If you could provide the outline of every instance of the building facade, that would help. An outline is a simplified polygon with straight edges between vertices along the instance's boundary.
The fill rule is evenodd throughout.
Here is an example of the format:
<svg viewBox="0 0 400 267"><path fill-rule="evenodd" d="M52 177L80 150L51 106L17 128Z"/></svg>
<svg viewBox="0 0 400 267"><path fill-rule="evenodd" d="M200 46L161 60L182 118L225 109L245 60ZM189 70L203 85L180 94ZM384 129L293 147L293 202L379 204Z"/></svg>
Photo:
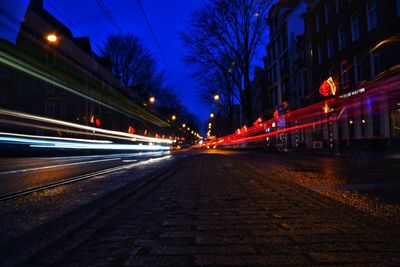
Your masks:
<svg viewBox="0 0 400 267"><path fill-rule="evenodd" d="M140 135L151 131L150 128L157 129L168 124L147 111L129 99L129 93L120 88L118 79L112 75L103 60L92 51L89 37L74 37L71 31L51 14L45 10L41 0L31 0L18 29L14 43L6 39L0 40L1 49L0 80L0 104L1 108L37 115L80 124L122 131L127 131L129 127L134 127ZM48 40L48 35L52 35L56 40L52 42ZM41 133L44 129L37 129L35 133Z"/></svg>
<svg viewBox="0 0 400 267"><path fill-rule="evenodd" d="M308 146L311 146L310 140L316 141L320 139L326 147L353 147L368 146L383 147L390 146L397 142L399 137L395 126L399 124L398 109L399 95L393 90L385 91L384 86L396 86L393 82L386 84L393 75L398 75L395 69L400 62L400 47L399 36L400 22L399 9L400 1L392 0L385 1L371 0L316 0L307 2L308 7L304 17L306 27L304 41L308 51L307 56L307 63L312 73L311 87L314 92L316 101L328 100L334 96L325 97L318 93L318 89L324 81L331 77L336 86L336 97L343 99L352 94L361 94L349 102L335 107L329 107L329 113L321 116L329 116L336 119L332 123L331 132L328 124L320 125L317 130L318 134L313 133L313 138L309 138ZM378 86L382 86L381 92L373 93Z"/></svg>

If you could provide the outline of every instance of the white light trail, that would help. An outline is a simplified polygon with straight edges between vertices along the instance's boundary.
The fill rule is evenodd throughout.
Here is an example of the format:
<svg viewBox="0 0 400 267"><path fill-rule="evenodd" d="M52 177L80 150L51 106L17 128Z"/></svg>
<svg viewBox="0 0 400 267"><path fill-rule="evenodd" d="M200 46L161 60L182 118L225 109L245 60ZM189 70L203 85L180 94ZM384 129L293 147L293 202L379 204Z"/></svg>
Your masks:
<svg viewBox="0 0 400 267"><path fill-rule="evenodd" d="M75 142L61 141L46 139L41 140L37 138L20 137L13 135L15 136L0 136L0 142L7 143L27 145L31 147L41 148L58 149L78 149L101 150L126 150L145 151L149 151L170 150L169 146L156 145L134 144L119 144L109 143L83 142L79 141Z"/></svg>
<svg viewBox="0 0 400 267"><path fill-rule="evenodd" d="M140 141L160 143L172 144L174 140L156 138L126 133L117 131L109 130L82 125L68 122L44 117L37 116L19 112L11 111L3 109L0 109L0 114L31 120L54 124L68 127L86 130L88 131L109 134L119 136L128 137L132 139L132 141Z"/></svg>
<svg viewBox="0 0 400 267"><path fill-rule="evenodd" d="M69 141L82 142L99 143L103 143L107 144L109 143L113 143L112 141L104 140L92 140L88 139L70 138L59 137L47 136L38 136L34 135L20 134L4 132L0 132L0 135L13 136L19 137L23 137L37 139L41 139L58 140Z"/></svg>

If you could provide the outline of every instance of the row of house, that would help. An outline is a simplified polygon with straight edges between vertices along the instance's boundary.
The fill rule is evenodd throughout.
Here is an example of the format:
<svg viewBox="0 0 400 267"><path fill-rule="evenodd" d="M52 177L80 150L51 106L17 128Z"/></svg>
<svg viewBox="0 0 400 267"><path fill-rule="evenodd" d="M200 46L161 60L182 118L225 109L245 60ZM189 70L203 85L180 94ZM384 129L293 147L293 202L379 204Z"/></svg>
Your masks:
<svg viewBox="0 0 400 267"><path fill-rule="evenodd" d="M141 103L135 103L133 95L122 88L117 78L112 74L106 61L94 53L88 37L74 37L70 30L44 8L42 0L31 0L25 11L22 19L9 17L11 22L18 25L14 42L0 37L1 56L0 61L0 108L81 124L126 132L135 129L136 133L149 136L151 133L168 134L165 130L169 124L142 107ZM18 131L29 132L34 129L30 127L19 127ZM0 124L1 129L11 131L10 125ZM34 133L42 133L44 129L36 129ZM53 35L56 40L50 41L48 35Z"/></svg>
<svg viewBox="0 0 400 267"><path fill-rule="evenodd" d="M268 21L270 38L266 48L266 55L263 69L257 69L253 83L255 95L253 113L261 117L271 118L274 111L284 104L292 111L302 109L314 104L341 99L358 94L349 102L341 101L341 106L330 107L328 114L322 114L312 119L321 120L325 116L336 119L328 124L318 124L303 129L295 134L290 132L276 138L283 138L288 147L348 147L364 145L375 145L380 147L395 146L400 143L400 89L396 83L400 80L398 72L400 61L400 0L281 0L270 9ZM336 87L336 95L324 96L319 91L320 87L330 76Z"/></svg>

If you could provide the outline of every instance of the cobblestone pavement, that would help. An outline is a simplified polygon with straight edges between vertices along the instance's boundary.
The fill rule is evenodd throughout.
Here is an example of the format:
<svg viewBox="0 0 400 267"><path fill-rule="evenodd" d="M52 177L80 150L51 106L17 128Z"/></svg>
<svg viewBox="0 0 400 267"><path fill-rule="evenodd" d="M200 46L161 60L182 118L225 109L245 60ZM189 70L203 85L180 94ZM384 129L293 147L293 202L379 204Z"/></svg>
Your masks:
<svg viewBox="0 0 400 267"><path fill-rule="evenodd" d="M26 265L67 266L152 266L167 265L174 266L241 265L246 266L269 265L310 265L333 264L363 265L400 265L400 245L397 230L371 219L367 215L317 193L287 181L277 181L268 173L261 173L256 168L231 157L213 154L206 154L192 157L186 160L181 167L172 174L158 179L105 212L104 215L56 242L29 259Z"/></svg>

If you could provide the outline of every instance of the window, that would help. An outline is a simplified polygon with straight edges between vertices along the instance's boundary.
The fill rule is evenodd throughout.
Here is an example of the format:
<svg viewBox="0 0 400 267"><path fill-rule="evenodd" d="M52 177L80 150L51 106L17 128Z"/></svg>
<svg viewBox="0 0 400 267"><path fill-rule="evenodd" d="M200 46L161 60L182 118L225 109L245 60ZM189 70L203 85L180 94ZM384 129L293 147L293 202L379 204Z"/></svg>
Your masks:
<svg viewBox="0 0 400 267"><path fill-rule="evenodd" d="M376 53L372 52L370 53L371 65L371 77L373 77L377 75L381 72L381 57L380 53Z"/></svg>
<svg viewBox="0 0 400 267"><path fill-rule="evenodd" d="M360 25L359 20L359 16L356 12L351 18L351 26L352 40L353 42L359 39L360 37L359 27Z"/></svg>
<svg viewBox="0 0 400 267"><path fill-rule="evenodd" d="M362 68L361 57L359 55L355 55L357 56L354 56L354 79L355 83L357 83L361 82L363 78L362 75Z"/></svg>
<svg viewBox="0 0 400 267"><path fill-rule="evenodd" d="M318 64L322 64L322 55L320 46L318 43L317 48L318 62Z"/></svg>
<svg viewBox="0 0 400 267"><path fill-rule="evenodd" d="M47 52L46 55L46 64L49 66L55 66L55 53L53 52Z"/></svg>
<svg viewBox="0 0 400 267"><path fill-rule="evenodd" d="M331 58L333 56L334 50L334 45L333 36L331 33L327 38L327 50L328 58Z"/></svg>
<svg viewBox="0 0 400 267"><path fill-rule="evenodd" d="M305 95L309 87L309 83L308 72L307 70L302 70L302 74L303 86L301 94L303 96Z"/></svg>
<svg viewBox="0 0 400 267"><path fill-rule="evenodd" d="M377 26L377 13L376 4L376 0L370 0L369 2L368 0L366 7L367 17L367 21L368 31L372 30L373 29Z"/></svg>
<svg viewBox="0 0 400 267"><path fill-rule="evenodd" d="M336 15L337 14L342 10L342 0L335 0Z"/></svg>
<svg viewBox="0 0 400 267"><path fill-rule="evenodd" d="M325 24L328 24L330 21L330 12L329 8L328 3L325 3L324 8L324 14L325 20Z"/></svg>
<svg viewBox="0 0 400 267"><path fill-rule="evenodd" d="M320 18L320 17L317 13L315 16L315 28L316 32L319 32Z"/></svg>
<svg viewBox="0 0 400 267"><path fill-rule="evenodd" d="M339 50L341 50L345 48L345 36L344 27L343 25L338 28L338 46Z"/></svg>
<svg viewBox="0 0 400 267"><path fill-rule="evenodd" d="M340 65L340 87L344 89L348 87L348 72L347 63L346 61L342 61Z"/></svg>
<svg viewBox="0 0 400 267"><path fill-rule="evenodd" d="M396 0L397 10L397 17L400 17L400 0Z"/></svg>

